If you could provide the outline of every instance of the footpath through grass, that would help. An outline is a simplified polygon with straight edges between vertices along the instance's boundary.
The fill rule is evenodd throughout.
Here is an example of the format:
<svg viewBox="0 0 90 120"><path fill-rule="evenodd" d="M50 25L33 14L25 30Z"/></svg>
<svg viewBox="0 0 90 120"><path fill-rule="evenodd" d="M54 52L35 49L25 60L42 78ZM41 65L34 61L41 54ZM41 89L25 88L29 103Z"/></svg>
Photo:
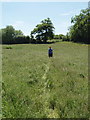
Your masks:
<svg viewBox="0 0 90 120"><path fill-rule="evenodd" d="M3 52L2 57L3 55L2 64L3 68L2 69L2 74L3 78L2 85L3 88L2 93L2 102L3 110L2 108L3 115L3 119L4 117L9 118L80 118L89 117L88 106L88 46L83 44L79 44L66 42L58 42L60 43L50 44L33 44L11 45L3 45ZM50 45L54 50L54 57L52 58L48 58L47 54L47 50Z"/></svg>

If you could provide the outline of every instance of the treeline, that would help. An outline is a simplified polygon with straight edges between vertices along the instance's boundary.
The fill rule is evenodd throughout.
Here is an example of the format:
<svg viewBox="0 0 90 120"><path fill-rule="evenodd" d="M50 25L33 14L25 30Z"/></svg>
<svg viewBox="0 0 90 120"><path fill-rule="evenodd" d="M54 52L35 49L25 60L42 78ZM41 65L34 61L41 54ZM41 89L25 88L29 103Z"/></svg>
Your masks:
<svg viewBox="0 0 90 120"><path fill-rule="evenodd" d="M29 43L30 39L30 37L28 36L24 36L24 35L21 30L16 30L12 27L14 26L7 26L7 27L0 30L0 32L2 35L2 44L18 44L25 43Z"/></svg>
<svg viewBox="0 0 90 120"><path fill-rule="evenodd" d="M0 32L2 35L2 44L21 44L25 43L23 44L28 43L46 43L49 38L49 40L53 39L54 35L54 29L55 29L50 19L51 18L49 18L42 20L41 23L36 26L33 30L32 32L31 30L30 36L25 36L22 32L21 30L15 30L13 26L6 26L6 28L1 29Z"/></svg>
<svg viewBox="0 0 90 120"><path fill-rule="evenodd" d="M70 41L75 42L86 43L90 44L89 38L90 30L90 8L88 8L84 10L81 10L80 14L75 16L71 18L71 22L73 25L69 28L69 32L65 35L61 34L57 35L54 34L54 30L55 30L54 26L51 20L50 19L50 18L45 19L40 22L40 24L37 24L35 28L31 31L30 36L25 36L22 32L21 30L15 30L13 26L5 26L7 27L0 30L0 34L2 34L2 44L20 44L25 43L23 44L28 43L46 43L48 39L49 40L56 39L61 39L63 41Z"/></svg>

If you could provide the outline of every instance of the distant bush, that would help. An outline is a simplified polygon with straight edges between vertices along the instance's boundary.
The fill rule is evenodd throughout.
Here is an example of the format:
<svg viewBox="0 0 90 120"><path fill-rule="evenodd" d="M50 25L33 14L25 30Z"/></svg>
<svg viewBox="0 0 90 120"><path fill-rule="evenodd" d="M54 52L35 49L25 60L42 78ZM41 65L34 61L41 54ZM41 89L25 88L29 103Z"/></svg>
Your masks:
<svg viewBox="0 0 90 120"><path fill-rule="evenodd" d="M54 35L54 39L63 39L64 35L62 34L58 34L60 35Z"/></svg>
<svg viewBox="0 0 90 120"><path fill-rule="evenodd" d="M7 46L6 49L12 49L12 47L11 46Z"/></svg>
<svg viewBox="0 0 90 120"><path fill-rule="evenodd" d="M19 36L15 38L14 43L17 44L29 43L30 41L30 40L29 36Z"/></svg>

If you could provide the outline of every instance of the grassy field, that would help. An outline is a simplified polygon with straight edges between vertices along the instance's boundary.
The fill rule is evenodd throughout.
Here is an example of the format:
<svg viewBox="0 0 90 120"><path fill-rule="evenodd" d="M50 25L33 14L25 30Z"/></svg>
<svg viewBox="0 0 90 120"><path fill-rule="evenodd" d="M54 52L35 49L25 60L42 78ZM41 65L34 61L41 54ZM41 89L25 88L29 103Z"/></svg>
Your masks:
<svg viewBox="0 0 90 120"><path fill-rule="evenodd" d="M2 46L0 44L0 119L2 116L2 97L1 93L2 89Z"/></svg>
<svg viewBox="0 0 90 120"><path fill-rule="evenodd" d="M2 85L3 90L2 93L2 107L3 118L57 118L84 118L89 117L88 106L88 46L83 44L79 44L67 42L57 42L59 43L49 44L37 44L7 45L3 45L2 73L3 78ZM52 58L48 58L47 54L47 50L50 45L54 50L54 57Z"/></svg>

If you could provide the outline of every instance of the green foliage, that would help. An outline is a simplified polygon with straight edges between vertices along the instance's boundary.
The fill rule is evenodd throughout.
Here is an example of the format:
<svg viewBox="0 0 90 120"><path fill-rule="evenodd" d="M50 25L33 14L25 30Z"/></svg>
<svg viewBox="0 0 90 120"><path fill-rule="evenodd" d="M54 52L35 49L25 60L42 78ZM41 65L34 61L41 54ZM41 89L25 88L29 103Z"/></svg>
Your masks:
<svg viewBox="0 0 90 120"><path fill-rule="evenodd" d="M12 49L12 47L11 46L7 46L6 49Z"/></svg>
<svg viewBox="0 0 90 120"><path fill-rule="evenodd" d="M62 41L70 41L70 37L68 32L67 34L63 36Z"/></svg>
<svg viewBox="0 0 90 120"><path fill-rule="evenodd" d="M23 34L21 30L15 30L15 34L14 32L15 37L22 36L23 36Z"/></svg>
<svg viewBox="0 0 90 120"><path fill-rule="evenodd" d="M3 118L57 118L87 118L89 117L88 106L88 60L87 62L88 56L88 45L84 44L80 44L68 42L59 42L51 45L51 46L54 50L54 54L53 58L48 58L47 51L49 45L50 47L50 44L39 44L7 45L3 45L3 51L2 49L3 54L2 59L2 74L3 78L2 83L2 110ZM7 47L11 47L14 49L9 50L5 48Z"/></svg>
<svg viewBox="0 0 90 120"><path fill-rule="evenodd" d="M47 18L47 19L42 20L40 24L36 25L36 29L35 27L33 31L31 31L31 37L32 41L34 39L36 39L36 42L45 42L46 43L48 39L52 39L54 35L53 30L54 32L54 28L52 23L50 19L51 18Z"/></svg>
<svg viewBox="0 0 90 120"><path fill-rule="evenodd" d="M29 36L26 36L20 35L16 37L14 43L17 44L21 44L30 43L30 39Z"/></svg>
<svg viewBox="0 0 90 120"><path fill-rule="evenodd" d="M0 34L3 34L2 35L2 43L5 44L17 44L20 43L18 44L25 43L29 43L30 41L30 40L29 36L24 36L21 30L16 30L12 27L14 26L8 26L5 28L0 30L1 31ZM1 32L2 32L3 33L1 33Z"/></svg>
<svg viewBox="0 0 90 120"><path fill-rule="evenodd" d="M60 35L54 35L54 39L63 39L64 35L62 34L58 34Z"/></svg>
<svg viewBox="0 0 90 120"><path fill-rule="evenodd" d="M81 10L80 14L75 16L76 17L72 17L71 19L71 23L72 23L74 24L70 27L69 31L70 41L79 42L86 43L90 43L89 40L89 35L88 37L90 30L90 8L88 8L84 10Z"/></svg>
<svg viewBox="0 0 90 120"><path fill-rule="evenodd" d="M2 43L9 43L9 44L13 42L14 40L15 32L15 28L14 30L13 26L7 26L6 28L2 29Z"/></svg>

